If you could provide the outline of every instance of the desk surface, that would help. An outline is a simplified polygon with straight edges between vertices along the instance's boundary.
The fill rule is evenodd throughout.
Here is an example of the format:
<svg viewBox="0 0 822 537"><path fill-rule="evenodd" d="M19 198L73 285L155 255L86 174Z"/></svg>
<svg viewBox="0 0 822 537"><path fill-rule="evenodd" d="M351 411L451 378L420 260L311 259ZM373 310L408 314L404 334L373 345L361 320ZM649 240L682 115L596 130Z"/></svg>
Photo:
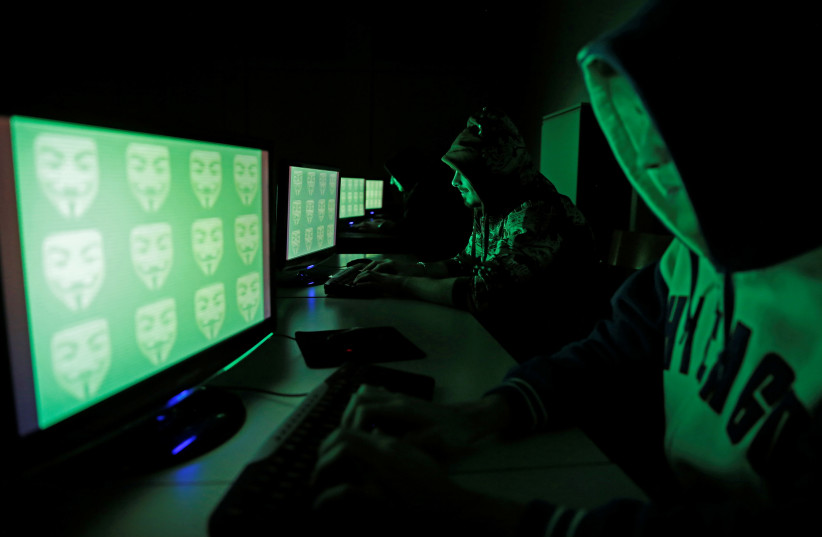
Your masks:
<svg viewBox="0 0 822 537"><path fill-rule="evenodd" d="M233 438L213 451L179 467L131 479L38 484L36 490L20 492L20 503L29 508L30 502L57 507L57 515L39 518L57 525L62 535L137 537L152 536L205 537L208 517L228 487L276 427L303 399L260 393L256 389L295 394L308 392L333 371L308 369L292 336L299 330L322 330L354 326L393 325L427 353L424 359L384 364L399 369L431 375L436 379L435 401L450 402L476 398L498 382L515 362L469 313L447 307L401 299L346 299L325 297L320 287L279 290L277 301L277 331L241 363L218 377L213 383L236 391L244 400L247 410L246 424ZM643 493L578 430L570 430L538 436L514 443L490 442L451 467L452 478L469 488L520 499L539 497L569 505L594 506L615 496L643 498Z"/></svg>

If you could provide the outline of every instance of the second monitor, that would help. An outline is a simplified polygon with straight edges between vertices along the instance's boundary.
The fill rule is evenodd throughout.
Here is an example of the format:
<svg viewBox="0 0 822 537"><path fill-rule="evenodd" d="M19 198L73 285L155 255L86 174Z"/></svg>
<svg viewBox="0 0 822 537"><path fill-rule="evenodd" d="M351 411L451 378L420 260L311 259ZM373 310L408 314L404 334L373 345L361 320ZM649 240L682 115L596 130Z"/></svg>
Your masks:
<svg viewBox="0 0 822 537"><path fill-rule="evenodd" d="M365 217L365 202L366 180L362 178L341 177L340 194L340 206L339 219L355 219Z"/></svg>
<svg viewBox="0 0 822 537"><path fill-rule="evenodd" d="M317 285L323 283L328 277L318 265L334 253L337 241L338 203L340 188L340 174L337 168L307 164L298 164L290 163L284 167L284 176L278 181L277 252L278 285Z"/></svg>

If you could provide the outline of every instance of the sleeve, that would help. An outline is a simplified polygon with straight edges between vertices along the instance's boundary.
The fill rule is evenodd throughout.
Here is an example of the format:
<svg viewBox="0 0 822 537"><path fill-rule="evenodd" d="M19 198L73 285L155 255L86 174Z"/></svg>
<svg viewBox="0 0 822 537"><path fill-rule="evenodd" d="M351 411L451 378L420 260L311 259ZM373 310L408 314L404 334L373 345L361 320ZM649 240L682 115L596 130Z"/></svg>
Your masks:
<svg viewBox="0 0 822 537"><path fill-rule="evenodd" d="M657 263L633 274L614 295L611 301L612 312L610 318L600 321L586 339L567 345L551 356L538 356L516 366L507 374L502 383L488 392L504 395L512 408L511 434L525 434L579 422L588 415L597 413L603 397L612 394L617 384L620 392L631 393L635 386L647 380L649 371L661 371L661 360L664 343L665 305L667 290Z"/></svg>
<svg viewBox="0 0 822 537"><path fill-rule="evenodd" d="M654 265L640 271L628 279L612 298L612 317L599 323L585 340L568 345L554 355L537 357L512 369L502 383L489 392L503 395L511 406L512 416L510 434L524 434L572 423L588 423L592 415L608 416L607 412L628 407L637 414L632 421L655 432L640 439L633 436L642 432L619 430L630 449L638 449L664 432L661 394L661 361L665 332L667 288L658 267ZM822 481L822 416L817 408L802 430L779 457L779 467L770 483L774 501L767 507L757 507L729 497L701 497L696 492L672 488L663 495L649 493L650 501L619 498L589 509L565 506L538 499L532 502L518 530L520 536L651 536L804 535L817 525L814 513L822 501L820 485ZM640 394L632 403L614 399L615 393L626 399L632 394ZM646 462L642 454L636 457L640 463L654 468L654 462ZM651 446L662 458L662 444ZM660 372L658 386L654 384L656 372Z"/></svg>
<svg viewBox="0 0 822 537"><path fill-rule="evenodd" d="M499 229L488 230L488 245L476 245L477 252L486 251L485 261L476 261L470 277L458 283L454 290L454 300L456 305L475 313L505 309L506 301L525 287L533 290L534 285L549 281L551 272L559 273L565 264L570 264L578 257L575 247L580 240L580 226L571 220L565 208L556 203L546 201L534 203L530 202L507 216ZM464 266L466 261L463 257L461 261Z"/></svg>

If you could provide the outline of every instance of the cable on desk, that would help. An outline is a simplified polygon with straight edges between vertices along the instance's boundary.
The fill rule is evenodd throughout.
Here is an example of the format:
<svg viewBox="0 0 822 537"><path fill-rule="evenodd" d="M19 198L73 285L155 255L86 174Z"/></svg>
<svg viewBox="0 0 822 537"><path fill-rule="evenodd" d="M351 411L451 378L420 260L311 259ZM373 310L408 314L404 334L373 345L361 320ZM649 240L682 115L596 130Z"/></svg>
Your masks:
<svg viewBox="0 0 822 537"><path fill-rule="evenodd" d="M308 392L304 393L288 393L280 392L258 388L239 386L220 386L220 388L227 390L244 391L248 391L261 393L269 395L279 396L284 397L304 397L310 394Z"/></svg>
<svg viewBox="0 0 822 537"><path fill-rule="evenodd" d="M286 334L284 334L272 333L273 336L277 336L296 341L296 339L294 336L290 336Z"/></svg>

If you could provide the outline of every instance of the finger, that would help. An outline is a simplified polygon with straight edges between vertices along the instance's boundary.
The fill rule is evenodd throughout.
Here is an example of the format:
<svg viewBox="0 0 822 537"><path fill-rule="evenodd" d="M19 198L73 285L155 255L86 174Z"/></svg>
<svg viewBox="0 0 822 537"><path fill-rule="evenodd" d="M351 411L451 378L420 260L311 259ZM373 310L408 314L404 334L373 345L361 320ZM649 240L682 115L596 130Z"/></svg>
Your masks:
<svg viewBox="0 0 822 537"><path fill-rule="evenodd" d="M355 277L352 282L355 283L355 284L364 280L368 280L373 278L373 273L370 271L364 270L355 276Z"/></svg>
<svg viewBox="0 0 822 537"><path fill-rule="evenodd" d="M384 404L398 396L397 394L390 392L382 387L363 384L352 395L343 413L341 420L341 426L350 428L354 426L356 410L359 406L375 404Z"/></svg>
<svg viewBox="0 0 822 537"><path fill-rule="evenodd" d="M384 273L395 272L392 264L390 260L382 260L376 262L376 266L372 269L373 272Z"/></svg>
<svg viewBox="0 0 822 537"><path fill-rule="evenodd" d="M381 459L381 452L384 448L381 444L381 438L377 435L371 435L358 431L347 431L338 429L336 434L332 433L323 443L318 454L318 459L311 477L310 485L313 490L323 490L341 483L362 483L374 476Z"/></svg>
<svg viewBox="0 0 822 537"><path fill-rule="evenodd" d="M361 401L355 404L345 417L344 427L356 430L369 431L375 427L379 427L395 436L405 433L413 429L430 425L435 421L436 416L432 414L432 409L426 405L422 405L408 397L395 394L395 396L381 400Z"/></svg>
<svg viewBox="0 0 822 537"><path fill-rule="evenodd" d="M369 271L374 270L379 266L381 262L378 260L374 260L367 264L362 270L365 271Z"/></svg>
<svg viewBox="0 0 822 537"><path fill-rule="evenodd" d="M312 490L322 490L343 483L355 482L362 474L361 463L352 454L351 449L341 435L332 433L322 444L318 452L318 458L310 479L310 486Z"/></svg>
<svg viewBox="0 0 822 537"><path fill-rule="evenodd" d="M348 458L367 458L373 455L378 448L376 447L377 439L371 438L367 432L337 428L328 435L321 443L318 449L318 459L315 468L315 474L338 460Z"/></svg>

